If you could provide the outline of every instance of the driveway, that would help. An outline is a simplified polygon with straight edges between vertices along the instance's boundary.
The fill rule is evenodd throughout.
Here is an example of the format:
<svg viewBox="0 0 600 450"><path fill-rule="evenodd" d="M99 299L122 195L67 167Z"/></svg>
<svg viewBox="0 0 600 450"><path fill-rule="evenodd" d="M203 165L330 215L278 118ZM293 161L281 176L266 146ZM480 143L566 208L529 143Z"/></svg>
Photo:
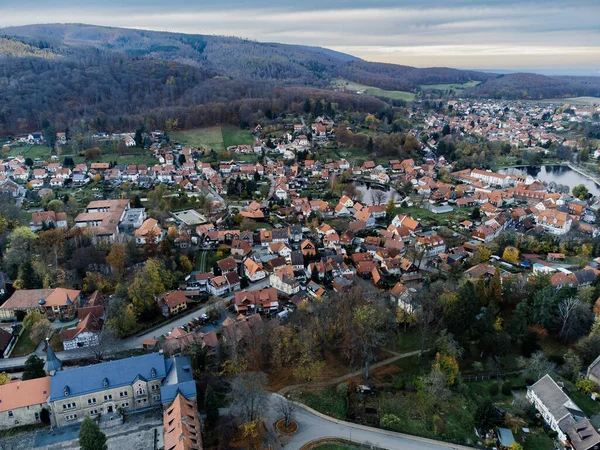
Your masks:
<svg viewBox="0 0 600 450"><path fill-rule="evenodd" d="M334 419L319 413L303 405L298 404L298 408L294 415L294 420L298 423L299 429L297 433L290 438L278 437L279 448L285 447L286 449L297 450L307 443L315 440L329 437L346 439L363 444L391 450L429 450L470 449L470 447L462 446L403 434L360 425ZM268 417L269 423L273 423L279 418L277 412L277 405L283 397L277 394L271 394L269 398Z"/></svg>

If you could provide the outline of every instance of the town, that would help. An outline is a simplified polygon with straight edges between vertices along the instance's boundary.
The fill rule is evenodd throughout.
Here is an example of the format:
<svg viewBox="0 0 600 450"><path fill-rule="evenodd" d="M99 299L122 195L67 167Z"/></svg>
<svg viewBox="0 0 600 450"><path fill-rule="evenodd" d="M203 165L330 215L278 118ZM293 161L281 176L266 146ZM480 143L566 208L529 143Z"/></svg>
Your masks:
<svg viewBox="0 0 600 450"><path fill-rule="evenodd" d="M581 133L599 121L600 106L486 100L431 100L385 111L351 115L322 100L306 99L301 111L263 120L246 130L225 126L194 130L140 128L126 133L56 129L47 122L39 132L7 138L0 159L2 255L0 325L0 426L9 448L78 448L85 439L107 442L110 448L318 448L317 437L348 444L379 442L383 449L415 446L551 449L558 445L584 450L600 446L600 318L600 186L598 141ZM542 170L570 178L539 179Z"/></svg>

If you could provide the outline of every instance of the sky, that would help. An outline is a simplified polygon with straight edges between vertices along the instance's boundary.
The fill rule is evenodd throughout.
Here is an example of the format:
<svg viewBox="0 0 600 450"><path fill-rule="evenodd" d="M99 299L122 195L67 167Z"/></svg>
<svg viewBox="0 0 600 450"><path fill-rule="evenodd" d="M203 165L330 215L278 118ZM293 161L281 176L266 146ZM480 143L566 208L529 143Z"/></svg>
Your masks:
<svg viewBox="0 0 600 450"><path fill-rule="evenodd" d="M234 36L262 41L321 46L348 53L367 60L424 67L441 66L462 68L515 71L535 71L545 73L600 74L600 0L395 0L304 0L300 1L196 0L102 0L0 0L0 27L38 23L69 22L177 32Z"/></svg>

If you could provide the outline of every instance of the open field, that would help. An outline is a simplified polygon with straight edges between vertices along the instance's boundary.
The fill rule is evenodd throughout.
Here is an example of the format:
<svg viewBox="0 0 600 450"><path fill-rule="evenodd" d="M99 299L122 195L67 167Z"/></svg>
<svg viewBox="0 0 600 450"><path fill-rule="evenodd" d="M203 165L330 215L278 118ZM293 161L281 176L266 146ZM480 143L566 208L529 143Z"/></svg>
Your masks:
<svg viewBox="0 0 600 450"><path fill-rule="evenodd" d="M175 132L170 134L173 141L178 141L182 144L197 148L211 148L217 152L223 152L225 149L221 127L219 126L212 127L209 127Z"/></svg>
<svg viewBox="0 0 600 450"><path fill-rule="evenodd" d="M449 83L439 84L423 85L419 85L422 90L440 90L447 91L452 90L461 93L464 89L476 86L482 82L479 81L471 81L464 83Z"/></svg>
<svg viewBox="0 0 600 450"><path fill-rule="evenodd" d="M339 78L332 82L333 87L341 88L343 87L349 90L357 91L362 91L364 94L379 97L383 97L398 100L413 101L415 97L414 93L406 91L398 91L386 90L353 82Z"/></svg>
<svg viewBox="0 0 600 450"><path fill-rule="evenodd" d="M250 131L241 129L231 125L223 125L175 132L171 134L172 140L178 141L183 144L198 148L210 148L216 151L217 153L225 151L228 146L242 144L246 144L251 145L254 141Z"/></svg>
<svg viewBox="0 0 600 450"><path fill-rule="evenodd" d="M550 99L536 100L536 102L545 103L572 104L570 105L583 105L600 104L600 97L573 97L571 98L560 98Z"/></svg>
<svg viewBox="0 0 600 450"><path fill-rule="evenodd" d="M230 125L222 125L222 140L225 148L234 145L252 145L254 141L253 137L249 130L244 130L234 126Z"/></svg>

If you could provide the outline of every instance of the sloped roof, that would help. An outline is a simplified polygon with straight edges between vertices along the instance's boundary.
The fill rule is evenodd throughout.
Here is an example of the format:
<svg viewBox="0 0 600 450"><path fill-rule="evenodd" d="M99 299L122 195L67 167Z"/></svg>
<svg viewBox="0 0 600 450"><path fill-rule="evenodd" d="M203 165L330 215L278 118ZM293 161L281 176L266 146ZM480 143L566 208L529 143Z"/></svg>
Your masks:
<svg viewBox="0 0 600 450"><path fill-rule="evenodd" d="M50 376L41 378L23 381L14 381L0 386L0 412L15 410L19 408L41 404L45 403L50 393Z"/></svg>
<svg viewBox="0 0 600 450"><path fill-rule="evenodd" d="M144 355L87 366L74 368L66 371L57 372L51 379L51 392L50 401L60 400L85 394L105 390L103 382L104 378L108 378L111 387L131 385L136 377L140 376L147 380L164 378L166 374L164 357L158 353ZM64 387L69 387L69 396L64 396ZM151 377L152 368L156 371L155 377Z"/></svg>
<svg viewBox="0 0 600 450"><path fill-rule="evenodd" d="M196 404L187 399L179 392L173 402L163 413L164 439L164 446L165 450L197 450L202 449L202 440L200 432L201 429Z"/></svg>

